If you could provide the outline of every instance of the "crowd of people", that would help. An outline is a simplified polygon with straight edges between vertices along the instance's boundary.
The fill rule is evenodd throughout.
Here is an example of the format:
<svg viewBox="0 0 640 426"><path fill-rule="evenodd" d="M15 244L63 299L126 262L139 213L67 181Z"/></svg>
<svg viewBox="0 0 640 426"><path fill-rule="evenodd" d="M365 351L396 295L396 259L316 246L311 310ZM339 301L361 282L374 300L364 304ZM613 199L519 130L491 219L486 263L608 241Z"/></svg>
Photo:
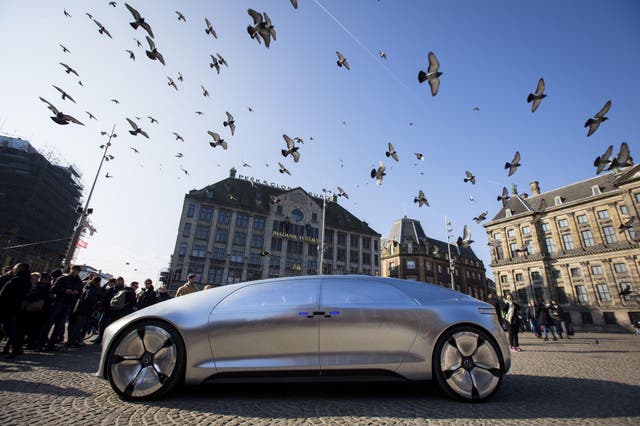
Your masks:
<svg viewBox="0 0 640 426"><path fill-rule="evenodd" d="M72 265L65 275L59 268L50 272L31 272L28 263L19 263L12 267L4 267L0 279L0 341L8 339L2 351L9 358L14 358L22 354L24 349L53 352L59 349L59 344L69 347L79 347L85 345L85 338L90 328L96 328L97 337L90 343L100 344L106 327L123 316L171 298L167 287L162 285L156 290L151 279L146 279L141 289L135 280L127 286L123 277L112 278L104 281L100 276L89 275L83 279L80 278L81 267ZM190 275L187 283L178 290L176 297L198 290L194 283L195 276Z"/></svg>
<svg viewBox="0 0 640 426"><path fill-rule="evenodd" d="M555 299L548 303L541 297L537 301L531 299L525 310L509 294L501 299L497 298L495 295L491 295L491 302L495 308L497 314L504 329L508 332L511 351L516 352L521 352L522 350L519 344L518 334L528 330L538 338L548 342L550 333L554 342L565 337L568 339L575 334L571 322L566 320L562 309Z"/></svg>

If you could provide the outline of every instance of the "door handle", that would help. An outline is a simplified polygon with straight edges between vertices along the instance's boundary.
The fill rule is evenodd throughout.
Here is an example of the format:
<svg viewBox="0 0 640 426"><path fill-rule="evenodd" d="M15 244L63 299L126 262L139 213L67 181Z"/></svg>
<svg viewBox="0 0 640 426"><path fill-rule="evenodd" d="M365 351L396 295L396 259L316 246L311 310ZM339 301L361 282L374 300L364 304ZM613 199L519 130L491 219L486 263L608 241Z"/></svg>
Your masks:
<svg viewBox="0 0 640 426"><path fill-rule="evenodd" d="M307 318L311 319L317 316L323 316L326 318L332 317L334 315L339 315L339 311L332 311L328 313L324 311L315 311L311 313L306 311L300 311L302 312L298 312L298 316L304 316Z"/></svg>

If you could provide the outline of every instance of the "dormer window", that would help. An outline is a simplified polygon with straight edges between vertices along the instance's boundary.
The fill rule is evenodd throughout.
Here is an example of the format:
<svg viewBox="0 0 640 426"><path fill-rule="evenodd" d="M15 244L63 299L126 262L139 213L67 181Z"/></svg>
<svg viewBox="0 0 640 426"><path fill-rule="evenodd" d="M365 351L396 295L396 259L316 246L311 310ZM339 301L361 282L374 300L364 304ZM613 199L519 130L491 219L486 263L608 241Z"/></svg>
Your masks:
<svg viewBox="0 0 640 426"><path fill-rule="evenodd" d="M600 187L597 185L595 185L591 187L592 193L593 196L598 195L602 194L601 193Z"/></svg>
<svg viewBox="0 0 640 426"><path fill-rule="evenodd" d="M562 204L562 197L560 196L555 196L554 199L554 204L557 206Z"/></svg>
<svg viewBox="0 0 640 426"><path fill-rule="evenodd" d="M510 217L512 216L512 212L511 209L507 208L505 210L505 217Z"/></svg>

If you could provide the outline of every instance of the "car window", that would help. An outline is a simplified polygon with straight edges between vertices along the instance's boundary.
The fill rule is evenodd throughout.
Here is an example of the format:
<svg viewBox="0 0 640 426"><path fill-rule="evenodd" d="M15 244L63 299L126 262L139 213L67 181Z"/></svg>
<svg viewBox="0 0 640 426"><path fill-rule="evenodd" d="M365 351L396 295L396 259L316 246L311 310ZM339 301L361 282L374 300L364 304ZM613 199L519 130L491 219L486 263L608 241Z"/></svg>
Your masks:
<svg viewBox="0 0 640 426"><path fill-rule="evenodd" d="M322 282L320 303L324 306L353 305L389 305L412 306L418 305L415 301L390 284L378 283L362 280L346 281L348 280L326 280Z"/></svg>
<svg viewBox="0 0 640 426"><path fill-rule="evenodd" d="M280 308L284 307L315 306L318 304L318 294L319 280L306 280L304 281L284 281L269 283L249 285L238 290L227 297L216 306L216 312L221 311L235 311Z"/></svg>

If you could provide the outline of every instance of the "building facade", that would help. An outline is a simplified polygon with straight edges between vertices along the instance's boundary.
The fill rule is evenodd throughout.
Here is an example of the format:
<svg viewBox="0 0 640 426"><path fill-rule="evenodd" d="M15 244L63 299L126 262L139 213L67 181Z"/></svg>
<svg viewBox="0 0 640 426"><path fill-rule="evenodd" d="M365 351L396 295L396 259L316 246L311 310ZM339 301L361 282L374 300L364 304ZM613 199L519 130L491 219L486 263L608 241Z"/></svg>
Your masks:
<svg viewBox="0 0 640 426"><path fill-rule="evenodd" d="M530 299L542 297L548 302L553 299L557 300L564 310L567 318L577 325L591 325L618 324L628 327L640 318L640 307L636 292L640 287L640 244L634 229L621 226L631 219L640 217L640 166L636 165L550 191L542 193L538 182L531 182L531 196L520 194L513 188L509 200L493 219L484 225L492 247L492 266L498 294L512 293L520 303L527 303ZM628 285L634 291L628 295L619 295Z"/></svg>
<svg viewBox="0 0 640 426"><path fill-rule="evenodd" d="M76 211L81 199L82 188L79 174L73 167L54 164L34 148L26 141L16 138L0 135L0 262L3 266L22 261L28 262L32 270L43 271L60 267L64 258L79 215Z"/></svg>
<svg viewBox="0 0 640 426"><path fill-rule="evenodd" d="M427 237L419 221L405 217L395 222L388 236L382 240L381 260L382 266L382 276L408 279L436 284L451 288L451 280L449 256L449 248L454 261L454 271L453 278L455 290L468 294L484 301L488 293L484 264L475 254L470 247L465 248L444 242Z"/></svg>
<svg viewBox="0 0 640 426"><path fill-rule="evenodd" d="M320 269L320 251L323 214L323 197L308 193L301 188L289 188L240 175L236 179L236 170L232 169L228 178L198 190L194 190L185 195L176 242L167 279L171 291L184 283L188 274L196 273L196 283L201 286L205 284L221 285L273 277L318 274L357 274L379 275L380 235L337 203L336 197L325 202L324 263Z"/></svg>

